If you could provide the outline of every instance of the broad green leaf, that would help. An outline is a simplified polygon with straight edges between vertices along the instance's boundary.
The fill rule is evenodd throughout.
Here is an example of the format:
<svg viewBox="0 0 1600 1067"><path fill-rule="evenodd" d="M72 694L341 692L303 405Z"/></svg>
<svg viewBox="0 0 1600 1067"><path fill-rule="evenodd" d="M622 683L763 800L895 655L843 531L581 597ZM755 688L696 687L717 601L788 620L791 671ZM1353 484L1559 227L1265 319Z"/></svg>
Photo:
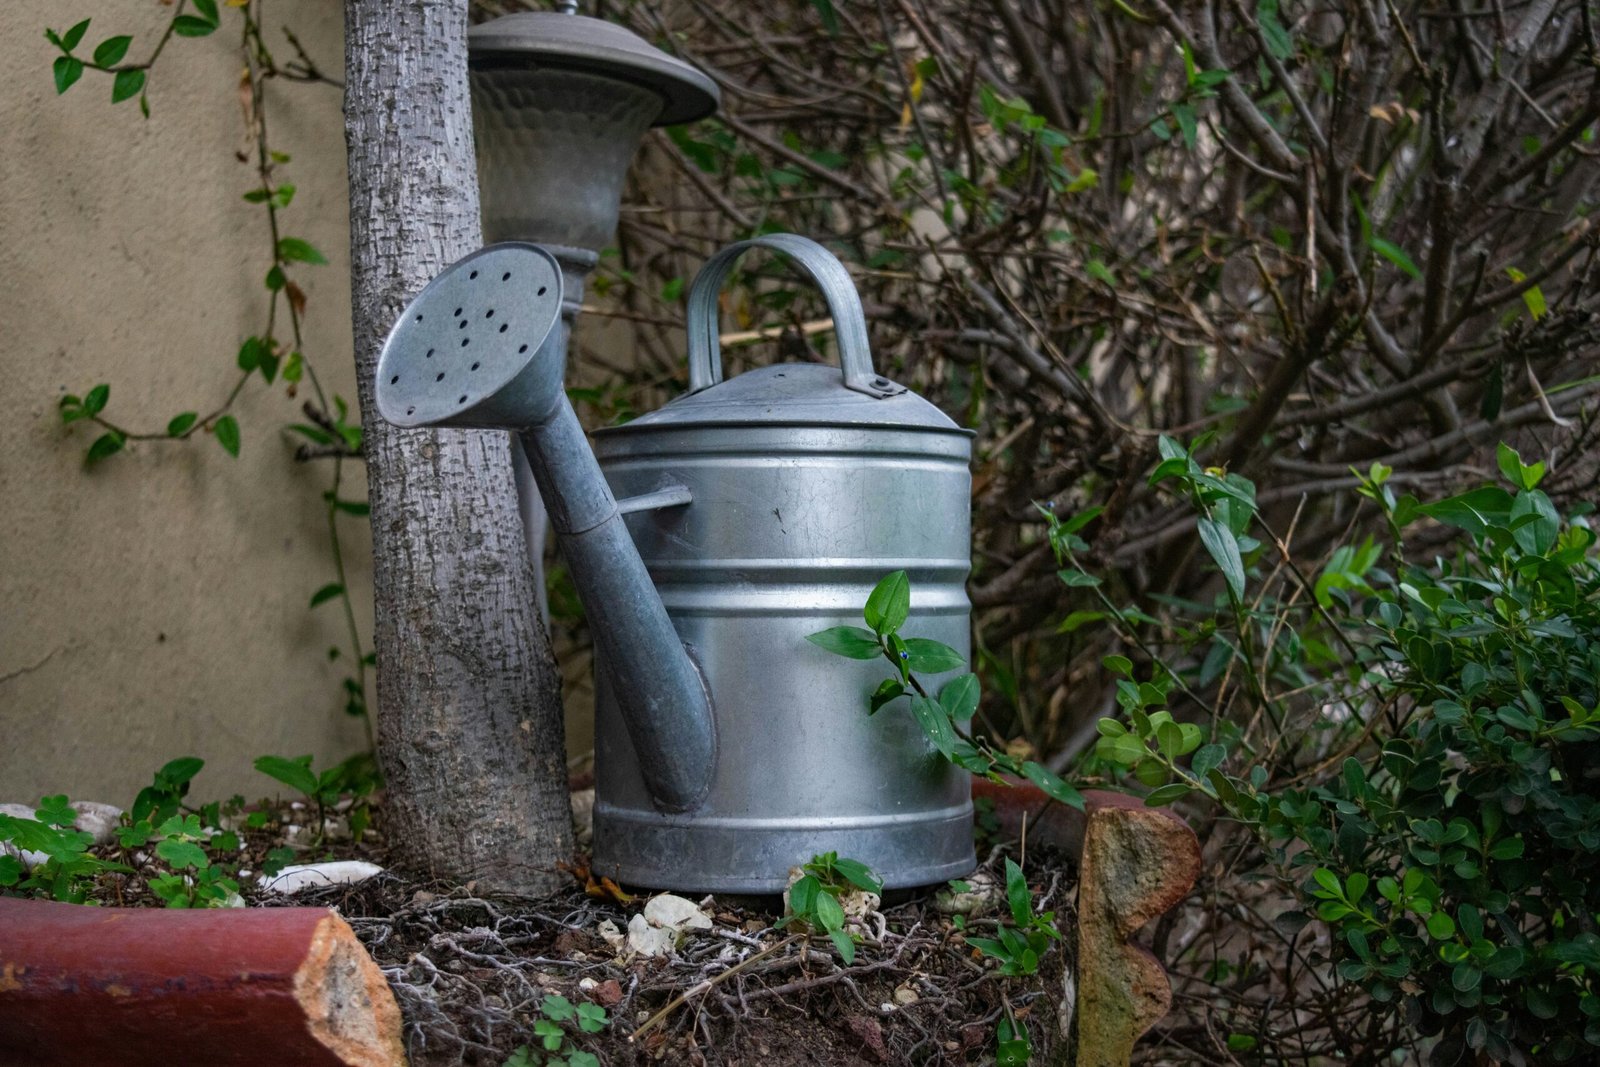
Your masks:
<svg viewBox="0 0 1600 1067"><path fill-rule="evenodd" d="M198 417L196 412L182 412L170 420L167 426L167 434L171 437L180 437L194 425Z"/></svg>
<svg viewBox="0 0 1600 1067"><path fill-rule="evenodd" d="M340 596L344 593L345 587L339 583L330 583L318 589L311 597L309 607L314 608L327 601Z"/></svg>
<svg viewBox="0 0 1600 1067"><path fill-rule="evenodd" d="M204 760L197 757L180 757L165 764L157 773L155 777L158 784L166 790L179 790L186 786L204 766Z"/></svg>
<svg viewBox="0 0 1600 1067"><path fill-rule="evenodd" d="M1095 258L1087 261L1085 265L1085 269L1089 276L1115 289L1118 284L1116 277L1109 267L1100 259Z"/></svg>
<svg viewBox="0 0 1600 1067"><path fill-rule="evenodd" d="M1192 105L1180 102L1173 105L1170 110L1179 129L1185 148L1192 150L1195 146L1197 138L1197 118L1196 113Z"/></svg>
<svg viewBox="0 0 1600 1067"><path fill-rule="evenodd" d="M1398 246L1380 237L1374 236L1371 239L1371 246L1376 253L1393 264L1409 277L1419 280L1422 278L1422 272L1408 254Z"/></svg>
<svg viewBox="0 0 1600 1067"><path fill-rule="evenodd" d="M1512 535L1517 544L1526 552L1536 555L1544 555L1554 546L1559 535L1560 517L1549 498L1541 490L1529 489L1518 494L1511 509L1510 518L1513 522L1524 516L1532 516L1531 520L1515 528Z"/></svg>
<svg viewBox="0 0 1600 1067"><path fill-rule="evenodd" d="M854 626L838 626L807 635L806 640L832 653L852 659L867 660L879 657L882 650L876 637L872 632Z"/></svg>
<svg viewBox="0 0 1600 1067"><path fill-rule="evenodd" d="M834 870L857 888L873 893L882 894L883 883L864 863L848 858L835 859L833 864Z"/></svg>
<svg viewBox="0 0 1600 1067"><path fill-rule="evenodd" d="M965 723L973 717L978 707L980 699L980 684L976 674L968 673L956 677L945 684L939 694L939 701L954 722Z"/></svg>
<svg viewBox="0 0 1600 1067"><path fill-rule="evenodd" d="M1497 486L1485 486L1446 499L1419 506L1417 511L1440 522L1462 529L1475 536L1483 536L1489 525L1503 526L1508 523L1513 500L1510 494Z"/></svg>
<svg viewBox="0 0 1600 1067"><path fill-rule="evenodd" d="M191 842L170 838L157 843L155 853L177 871L190 866L198 871L209 866L209 858L201 847Z"/></svg>
<svg viewBox="0 0 1600 1067"><path fill-rule="evenodd" d="M89 27L91 20L86 18L72 26L62 37L60 43L65 50L70 52L81 42Z"/></svg>
<svg viewBox="0 0 1600 1067"><path fill-rule="evenodd" d="M1197 750L1191 762L1190 771L1197 779L1205 780L1210 772L1221 765L1226 757L1226 748L1220 744L1207 744Z"/></svg>
<svg viewBox="0 0 1600 1067"><path fill-rule="evenodd" d="M930 739L941 754L947 758L951 757L956 739L949 717L941 704L935 700L915 695L909 700L912 713L925 735Z"/></svg>
<svg viewBox="0 0 1600 1067"><path fill-rule="evenodd" d="M317 265L325 265L329 262L320 251L304 240L292 237L284 237L279 240L277 248L278 258L284 262L301 262Z"/></svg>
<svg viewBox="0 0 1600 1067"><path fill-rule="evenodd" d="M1114 654L1104 657L1101 662L1103 667L1111 673L1123 678L1131 678L1133 663L1128 657Z"/></svg>
<svg viewBox="0 0 1600 1067"><path fill-rule="evenodd" d="M173 31L177 36L193 38L208 36L217 29L216 24L199 17L188 15L180 15L173 21Z"/></svg>
<svg viewBox="0 0 1600 1067"><path fill-rule="evenodd" d="M1202 542L1221 572L1235 600L1243 600L1245 580L1244 567L1237 540L1232 532L1223 524L1212 518L1203 517L1198 520L1197 528Z"/></svg>
<svg viewBox="0 0 1600 1067"><path fill-rule="evenodd" d="M94 60L96 66L107 67L115 67L128 52L128 45L134 42L132 37L108 37L100 43L94 52Z"/></svg>
<svg viewBox="0 0 1600 1067"><path fill-rule="evenodd" d="M817 894L815 914L818 922L824 930L831 933L842 929L845 917L843 909L836 897L827 891L822 891Z"/></svg>
<svg viewBox="0 0 1600 1067"><path fill-rule="evenodd" d="M92 416L99 414L105 407L109 397L109 385L102 383L95 386L87 393L82 402L83 409L87 415Z"/></svg>
<svg viewBox="0 0 1600 1067"><path fill-rule="evenodd" d="M109 38L102 42L95 50L93 58L95 64L107 67L114 66L122 60L126 54L132 38L126 34Z"/></svg>
<svg viewBox="0 0 1600 1067"><path fill-rule="evenodd" d="M120 70L113 78L112 103L118 103L131 98L139 94L145 85L146 75L145 71L141 69Z"/></svg>
<svg viewBox="0 0 1600 1067"><path fill-rule="evenodd" d="M256 770L308 796L315 796L318 785L318 779L308 767L309 759L301 760L291 760L276 756L262 756L253 761Z"/></svg>
<svg viewBox="0 0 1600 1067"><path fill-rule="evenodd" d="M1025 874L1020 866L1008 857L1005 861L1005 874L1007 901L1014 922L1019 926L1027 926L1033 918L1032 900Z"/></svg>
<svg viewBox="0 0 1600 1067"><path fill-rule="evenodd" d="M224 415L217 419L213 426L216 437L219 443L231 456L238 457L240 450L240 432L236 419L231 415Z"/></svg>
<svg viewBox="0 0 1600 1067"><path fill-rule="evenodd" d="M53 73L56 90L58 95L64 92L80 79L84 69L84 65L82 61L74 57L63 55L55 58L53 65Z"/></svg>
<svg viewBox="0 0 1600 1067"><path fill-rule="evenodd" d="M907 638L904 643L908 656L907 663L911 670L925 674L939 674L967 666L967 661L958 651L940 642L923 638Z"/></svg>
<svg viewBox="0 0 1600 1067"><path fill-rule="evenodd" d="M844 963L848 966L853 964L855 956L855 944L850 935L842 930L829 930L829 937L838 951Z"/></svg>
<svg viewBox="0 0 1600 1067"><path fill-rule="evenodd" d="M1057 572L1058 576L1063 583L1070 587L1096 587L1102 584L1102 579L1075 569L1064 569Z"/></svg>
<svg viewBox="0 0 1600 1067"><path fill-rule="evenodd" d="M86 463L93 464L122 450L125 444L125 438L122 433L112 430L100 435L91 445L86 456Z"/></svg>
<svg viewBox="0 0 1600 1067"><path fill-rule="evenodd" d="M1164 806L1181 799L1192 791L1190 786L1181 782L1175 782L1155 788L1144 798L1147 806L1155 807Z"/></svg>
<svg viewBox="0 0 1600 1067"><path fill-rule="evenodd" d="M907 619L909 612L909 581L906 571L900 570L887 575L877 583L867 599L863 614L868 625L878 634L887 634L897 632Z"/></svg>
<svg viewBox="0 0 1600 1067"><path fill-rule="evenodd" d="M1039 763L1031 761L1024 761L1021 768L1024 776L1041 790L1053 799L1081 811L1084 807L1083 797L1077 789Z"/></svg>

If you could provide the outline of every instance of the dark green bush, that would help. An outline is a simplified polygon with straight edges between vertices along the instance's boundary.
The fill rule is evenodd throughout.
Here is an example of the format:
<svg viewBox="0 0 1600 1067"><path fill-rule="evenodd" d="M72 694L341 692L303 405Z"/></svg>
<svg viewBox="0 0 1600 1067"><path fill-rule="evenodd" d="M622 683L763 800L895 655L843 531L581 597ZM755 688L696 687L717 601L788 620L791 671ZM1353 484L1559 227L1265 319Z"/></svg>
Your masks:
<svg viewBox="0 0 1600 1067"><path fill-rule="evenodd" d="M1129 724L1106 722L1098 754L1158 785L1153 803L1202 791L1257 834L1269 862L1291 883L1307 911L1279 917L1278 927L1296 933L1314 917L1327 925L1337 978L1364 991L1389 1043L1398 1046L1426 1037L1430 1063L1457 1063L1470 1053L1506 1063L1591 1062L1600 1057L1600 603L1596 537L1581 517L1562 518L1538 485L1544 472L1502 445L1499 463L1511 489L1490 485L1428 505L1392 494L1381 467L1365 480L1364 492L1381 505L1395 533L1419 519L1433 519L1465 534L1451 557L1409 562L1397 541L1394 574L1373 567L1375 552L1362 552L1368 568L1316 586L1360 665L1345 700L1325 704L1326 729L1344 735L1359 723L1343 759L1327 759L1298 786L1269 784L1264 766L1242 777L1225 772L1225 746L1205 745L1186 768L1156 706L1165 703L1179 675L1162 669L1145 685L1124 681ZM1184 458L1166 469L1207 515L1230 496L1225 485ZM1206 545L1227 576L1244 537L1242 523L1223 546Z"/></svg>

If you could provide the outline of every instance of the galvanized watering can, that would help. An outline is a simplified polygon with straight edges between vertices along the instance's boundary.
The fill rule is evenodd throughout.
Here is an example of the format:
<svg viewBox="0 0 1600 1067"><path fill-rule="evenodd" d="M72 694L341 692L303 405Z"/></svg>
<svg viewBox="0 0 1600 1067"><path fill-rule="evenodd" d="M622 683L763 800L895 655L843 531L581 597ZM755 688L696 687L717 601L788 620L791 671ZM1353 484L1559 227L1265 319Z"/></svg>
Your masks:
<svg viewBox="0 0 1600 1067"><path fill-rule="evenodd" d="M598 431L593 453L563 389L562 273L554 257L536 244L499 244L470 255L434 279L405 311L385 344L378 367L377 404L382 417L401 427L442 426L507 429L520 434L593 632L597 660L595 870L627 884L685 890L770 893L783 890L789 869L826 850L866 862L893 888L935 883L971 871L974 861L968 775L943 760L904 708L893 704L869 718L866 700L889 666L837 658L805 641L806 635L836 625L858 623L868 592L885 573L906 569L914 592L906 635L930 637L967 653L971 435L923 399L874 372L860 300L843 265L813 240L770 234L724 248L704 264L688 296L689 392L649 416ZM842 367L781 363L724 380L718 340L717 294L738 255L757 247L785 253L819 285L833 317Z"/></svg>

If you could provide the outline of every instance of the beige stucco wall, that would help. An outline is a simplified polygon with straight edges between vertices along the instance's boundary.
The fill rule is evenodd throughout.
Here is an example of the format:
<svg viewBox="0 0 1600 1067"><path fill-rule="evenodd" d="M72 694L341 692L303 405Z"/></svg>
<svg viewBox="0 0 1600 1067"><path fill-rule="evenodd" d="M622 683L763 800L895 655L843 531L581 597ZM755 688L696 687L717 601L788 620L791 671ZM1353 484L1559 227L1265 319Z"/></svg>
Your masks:
<svg viewBox="0 0 1600 1067"><path fill-rule="evenodd" d="M209 435L184 444L141 443L87 471L83 459L93 428L60 425L57 398L110 382L109 418L135 429L161 429L174 413L218 405L236 380L235 353L264 320L269 243L264 212L239 198L253 183L239 101L238 16L224 8L224 30L208 38L171 40L151 79L148 122L133 102L111 105L109 79L90 72L63 97L54 93L44 29L94 17L82 53L113 32L134 35L130 59L145 56L172 10L153 0L6 0L0 7L0 569L0 801L30 801L44 791L125 804L167 758L191 754L208 760L194 793L211 797L271 788L249 765L261 753L341 757L364 745L361 727L341 713L341 668L325 652L346 640L336 604L307 610L309 594L332 578L321 495L331 470L324 462L296 465L283 425L299 419L298 402L257 377L239 395L242 455L232 460ZM299 188L282 224L324 250L332 265L295 271L310 298L304 345L330 390L352 400L344 159L340 91L329 86L283 84L270 87L271 143L294 157L281 176ZM292 57L279 28L287 23L330 74L341 67L340 5L324 0L274 0L269 12L270 43ZM343 520L352 587L370 589L368 537L363 520ZM371 607L364 594L357 612L367 641ZM360 464L349 464L352 495L362 497Z"/></svg>

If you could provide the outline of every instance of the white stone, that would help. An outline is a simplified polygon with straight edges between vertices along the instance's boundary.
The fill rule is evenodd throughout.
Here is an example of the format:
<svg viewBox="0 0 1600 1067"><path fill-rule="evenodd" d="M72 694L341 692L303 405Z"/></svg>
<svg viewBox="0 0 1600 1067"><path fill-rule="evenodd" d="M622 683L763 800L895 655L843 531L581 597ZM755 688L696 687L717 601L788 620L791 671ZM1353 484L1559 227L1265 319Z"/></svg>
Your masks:
<svg viewBox="0 0 1600 1067"><path fill-rule="evenodd" d="M700 929L711 929L713 924L710 916L693 902L679 896L664 893L651 898L646 902L643 913L644 919L653 926L677 930Z"/></svg>
<svg viewBox="0 0 1600 1067"><path fill-rule="evenodd" d="M261 875L257 883L267 891L288 896L304 889L329 885L358 883L382 872L383 867L364 861L337 861L317 864L285 866L276 876Z"/></svg>
<svg viewBox="0 0 1600 1067"><path fill-rule="evenodd" d="M18 848L10 842L0 842L0 855L18 856L23 866L30 869L48 859L47 854L37 851ZM25 805L13 803L2 803L0 807L0 813L16 818L36 821L35 808Z"/></svg>
<svg viewBox="0 0 1600 1067"><path fill-rule="evenodd" d="M611 919L601 920L597 927L597 933L612 949L620 954L625 950L627 939Z"/></svg>
<svg viewBox="0 0 1600 1067"><path fill-rule="evenodd" d="M75 829L92 834L96 845L105 845L112 842L115 830L120 823L124 811L113 805L87 801L72 801L69 806L78 814L74 823Z"/></svg>
<svg viewBox="0 0 1600 1067"><path fill-rule="evenodd" d="M943 914L951 915L960 914L975 918L996 910L1003 898L1003 890L998 880L990 872L979 870L965 879L969 889L960 892L948 887L936 893L933 901L935 909Z"/></svg>
<svg viewBox="0 0 1600 1067"><path fill-rule="evenodd" d="M578 988L586 992L597 988L599 984L593 977L584 977L578 981Z"/></svg>
<svg viewBox="0 0 1600 1067"><path fill-rule="evenodd" d="M627 942L629 950L638 955L646 957L665 956L671 954L676 947L680 936L679 929L652 926L642 914L636 914L629 920Z"/></svg>
<svg viewBox="0 0 1600 1067"><path fill-rule="evenodd" d="M894 990L892 996L894 1001L897 1005L906 1006L916 1003L919 999L918 994L907 986L901 985Z"/></svg>

